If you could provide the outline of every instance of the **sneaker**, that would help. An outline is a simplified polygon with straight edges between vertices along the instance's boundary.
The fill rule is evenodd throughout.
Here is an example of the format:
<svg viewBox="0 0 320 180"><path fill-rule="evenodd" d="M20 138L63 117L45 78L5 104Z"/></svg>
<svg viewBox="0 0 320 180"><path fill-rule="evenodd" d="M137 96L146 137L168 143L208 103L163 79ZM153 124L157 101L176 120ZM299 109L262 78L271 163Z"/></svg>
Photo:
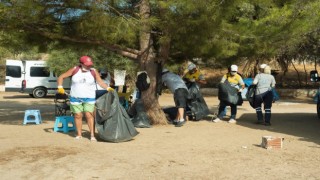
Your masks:
<svg viewBox="0 0 320 180"><path fill-rule="evenodd" d="M217 118L211 121L217 123L221 121L220 118Z"/></svg>
<svg viewBox="0 0 320 180"><path fill-rule="evenodd" d="M186 122L185 120L181 121L178 121L175 125L175 127L179 127L183 126Z"/></svg>
<svg viewBox="0 0 320 180"><path fill-rule="evenodd" d="M95 137L93 136L91 136L90 141L92 142L96 142L97 141Z"/></svg>
<svg viewBox="0 0 320 180"><path fill-rule="evenodd" d="M172 124L176 125L179 121L175 119L176 120L171 121L174 122Z"/></svg>
<svg viewBox="0 0 320 180"><path fill-rule="evenodd" d="M76 136L75 139L78 140L82 139L82 136Z"/></svg>
<svg viewBox="0 0 320 180"><path fill-rule="evenodd" d="M235 123L238 122L234 119L231 119L227 122L230 123Z"/></svg>

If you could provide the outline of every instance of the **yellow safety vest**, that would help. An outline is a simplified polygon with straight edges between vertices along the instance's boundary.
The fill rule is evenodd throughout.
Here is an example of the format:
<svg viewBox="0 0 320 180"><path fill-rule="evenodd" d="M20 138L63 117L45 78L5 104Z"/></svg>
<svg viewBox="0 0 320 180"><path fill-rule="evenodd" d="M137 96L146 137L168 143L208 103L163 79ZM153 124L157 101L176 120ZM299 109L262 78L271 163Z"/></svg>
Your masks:
<svg viewBox="0 0 320 180"><path fill-rule="evenodd" d="M228 73L229 74L225 74L224 77L224 78L228 80L228 82L235 85L239 84L240 80L242 79L240 75L238 74L237 74L233 76L232 76Z"/></svg>
<svg viewBox="0 0 320 180"><path fill-rule="evenodd" d="M189 72L186 74L185 74L184 78L188 79L192 79L199 80L199 78L201 74L199 70L196 71L196 72L192 74Z"/></svg>

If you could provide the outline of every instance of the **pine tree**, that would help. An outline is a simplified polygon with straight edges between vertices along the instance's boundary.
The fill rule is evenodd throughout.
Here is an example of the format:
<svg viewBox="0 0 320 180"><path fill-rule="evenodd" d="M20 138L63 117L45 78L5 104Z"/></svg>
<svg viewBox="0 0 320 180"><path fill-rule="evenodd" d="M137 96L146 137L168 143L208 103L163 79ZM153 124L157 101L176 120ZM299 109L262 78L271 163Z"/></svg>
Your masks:
<svg viewBox="0 0 320 180"><path fill-rule="evenodd" d="M217 62L226 65L239 61L244 58L254 61L276 57L291 57L301 52L301 47L308 49L313 46L313 51L305 51L303 55L314 54L319 51L319 12L320 2L316 0L305 1L301 0L280 0L276 1L262 0L204 0L200 1L190 0L68 0L55 1L49 0L44 1L24 0L0 0L0 30L7 34L16 34L20 41L27 45L38 46L38 49L44 51L51 48L64 47L80 50L87 54L94 53L90 48L95 49L99 47L130 59L137 64L140 70L146 70L151 78L151 88L141 95L153 124L166 124L165 117L158 102L158 98L155 92L156 88L156 73L157 65L165 66L168 61L176 61L188 59L199 58L206 62L213 59Z"/></svg>

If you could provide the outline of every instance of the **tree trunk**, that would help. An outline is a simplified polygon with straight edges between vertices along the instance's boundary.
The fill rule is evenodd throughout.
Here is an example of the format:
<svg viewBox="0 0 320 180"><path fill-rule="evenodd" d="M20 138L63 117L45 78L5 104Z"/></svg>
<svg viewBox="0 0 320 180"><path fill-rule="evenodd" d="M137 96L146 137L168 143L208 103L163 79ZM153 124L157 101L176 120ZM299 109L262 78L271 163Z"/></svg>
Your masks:
<svg viewBox="0 0 320 180"><path fill-rule="evenodd" d="M282 72L283 70L282 76L280 76L279 84L280 84L284 87L287 85L283 82L285 81L283 80L286 75L286 74L288 70L288 62L287 64L288 60L283 56L282 56L278 58L277 57L277 61L280 66L281 70Z"/></svg>
<svg viewBox="0 0 320 180"><path fill-rule="evenodd" d="M301 84L301 80L299 72L295 66L293 60L291 60L291 63L296 72L297 72L299 85L300 89L302 87Z"/></svg>
<svg viewBox="0 0 320 180"><path fill-rule="evenodd" d="M308 74L306 68L305 61L304 57L302 60L305 74L305 84L308 85Z"/></svg>
<svg viewBox="0 0 320 180"><path fill-rule="evenodd" d="M149 0L142 0L140 6L140 15L142 22L141 26L140 39L140 50L141 52L139 60L140 64L140 70L146 70L150 79L150 88L142 93L141 96L143 102L147 113L151 122L151 124L156 125L162 124L163 125L167 124L166 118L164 113L159 103L156 93L156 75L157 65L158 65L155 61L156 56L154 51L152 38L151 37L151 29L148 23L148 19L150 18L150 7Z"/></svg>

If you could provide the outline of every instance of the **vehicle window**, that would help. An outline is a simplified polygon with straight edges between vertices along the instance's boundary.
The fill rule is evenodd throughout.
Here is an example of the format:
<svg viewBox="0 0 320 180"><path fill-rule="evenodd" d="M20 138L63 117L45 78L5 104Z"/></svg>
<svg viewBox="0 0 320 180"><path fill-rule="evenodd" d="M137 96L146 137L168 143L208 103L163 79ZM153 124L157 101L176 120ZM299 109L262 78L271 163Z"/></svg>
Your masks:
<svg viewBox="0 0 320 180"><path fill-rule="evenodd" d="M45 67L31 67L30 70L30 76L33 77L49 77L50 75L50 74L49 70Z"/></svg>
<svg viewBox="0 0 320 180"><path fill-rule="evenodd" d="M20 78L21 76L21 68L22 67L18 66L7 65L6 68L6 76L12 76L10 77Z"/></svg>

